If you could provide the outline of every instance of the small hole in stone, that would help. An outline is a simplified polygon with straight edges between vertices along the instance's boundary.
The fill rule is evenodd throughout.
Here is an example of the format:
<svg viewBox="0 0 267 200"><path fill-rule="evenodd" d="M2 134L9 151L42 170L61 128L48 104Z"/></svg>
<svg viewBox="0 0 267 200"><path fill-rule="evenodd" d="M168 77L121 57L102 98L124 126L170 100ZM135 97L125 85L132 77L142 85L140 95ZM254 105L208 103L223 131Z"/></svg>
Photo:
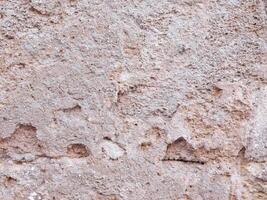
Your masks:
<svg viewBox="0 0 267 200"><path fill-rule="evenodd" d="M106 136L102 139L111 141L111 138L107 136Z"/></svg>
<svg viewBox="0 0 267 200"><path fill-rule="evenodd" d="M152 143L150 142L144 142L140 144L140 148L143 150L147 150L148 149L152 146Z"/></svg>
<svg viewBox="0 0 267 200"><path fill-rule="evenodd" d="M68 145L67 149L67 153L72 157L77 157L79 158L84 157L88 157L90 153L90 152L84 144L76 143L77 144L72 144Z"/></svg>

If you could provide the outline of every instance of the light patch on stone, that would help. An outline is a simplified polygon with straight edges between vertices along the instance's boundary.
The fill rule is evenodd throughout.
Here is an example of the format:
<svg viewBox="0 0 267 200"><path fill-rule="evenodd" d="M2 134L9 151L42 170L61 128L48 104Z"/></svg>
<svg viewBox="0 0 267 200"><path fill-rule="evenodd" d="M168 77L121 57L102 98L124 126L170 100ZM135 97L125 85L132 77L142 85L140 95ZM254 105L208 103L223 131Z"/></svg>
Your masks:
<svg viewBox="0 0 267 200"><path fill-rule="evenodd" d="M122 72L120 75L119 79L121 80L119 81L126 82L127 81L132 77L131 74L130 74L127 72Z"/></svg>
<svg viewBox="0 0 267 200"><path fill-rule="evenodd" d="M122 156L123 156L124 152L124 150L117 144L111 141L107 140L102 143L102 151L113 160L116 160Z"/></svg>
<svg viewBox="0 0 267 200"><path fill-rule="evenodd" d="M40 195L39 196L36 192L32 192L28 197L28 200L41 200L42 199Z"/></svg>

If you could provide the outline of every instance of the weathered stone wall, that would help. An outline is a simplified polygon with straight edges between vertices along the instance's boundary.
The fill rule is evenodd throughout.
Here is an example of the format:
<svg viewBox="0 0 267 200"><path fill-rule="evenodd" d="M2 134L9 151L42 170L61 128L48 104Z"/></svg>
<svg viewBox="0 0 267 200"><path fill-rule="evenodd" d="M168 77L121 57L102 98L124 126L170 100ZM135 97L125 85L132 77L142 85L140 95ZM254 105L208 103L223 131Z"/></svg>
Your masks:
<svg viewBox="0 0 267 200"><path fill-rule="evenodd" d="M267 200L267 107L266 0L0 0L0 187L0 199L7 200L175 200Z"/></svg>

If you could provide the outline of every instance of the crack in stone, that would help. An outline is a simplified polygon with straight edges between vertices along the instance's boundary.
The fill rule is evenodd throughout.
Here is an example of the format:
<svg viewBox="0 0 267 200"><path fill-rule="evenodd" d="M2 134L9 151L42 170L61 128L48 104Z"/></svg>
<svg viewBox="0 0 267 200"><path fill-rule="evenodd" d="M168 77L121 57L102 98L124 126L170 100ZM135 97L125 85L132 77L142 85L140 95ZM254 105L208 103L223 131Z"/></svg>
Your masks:
<svg viewBox="0 0 267 200"><path fill-rule="evenodd" d="M191 164L199 164L203 165L207 162L199 161L190 160L175 158L164 158L161 160L166 162L167 161L175 161Z"/></svg>

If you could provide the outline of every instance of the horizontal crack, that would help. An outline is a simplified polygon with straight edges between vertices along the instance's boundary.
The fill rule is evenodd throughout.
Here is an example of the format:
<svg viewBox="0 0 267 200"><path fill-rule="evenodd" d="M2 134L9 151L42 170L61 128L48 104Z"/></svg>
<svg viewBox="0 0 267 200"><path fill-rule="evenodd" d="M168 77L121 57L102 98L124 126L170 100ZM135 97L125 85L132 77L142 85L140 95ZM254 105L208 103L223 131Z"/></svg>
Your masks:
<svg viewBox="0 0 267 200"><path fill-rule="evenodd" d="M51 160L58 160L62 158L75 159L80 159L85 157L77 157L65 156L61 155L57 156L51 156L44 154L40 154L42 155L36 155L36 157L34 159L30 160L14 160L10 159L15 163L18 164L27 163L31 163L37 161L38 159L45 158Z"/></svg>
<svg viewBox="0 0 267 200"><path fill-rule="evenodd" d="M203 165L206 163L202 161L192 160L179 159L177 158L178 159L174 158L165 158L161 160L166 162L167 161L174 161L187 163L192 164L199 164Z"/></svg>

